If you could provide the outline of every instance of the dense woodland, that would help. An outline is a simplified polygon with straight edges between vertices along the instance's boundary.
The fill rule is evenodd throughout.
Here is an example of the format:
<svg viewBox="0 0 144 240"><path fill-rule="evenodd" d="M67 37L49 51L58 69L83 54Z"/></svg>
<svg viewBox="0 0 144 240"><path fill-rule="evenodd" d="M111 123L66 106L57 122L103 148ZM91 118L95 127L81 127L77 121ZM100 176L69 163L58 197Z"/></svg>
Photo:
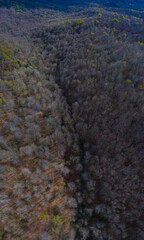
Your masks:
<svg viewBox="0 0 144 240"><path fill-rule="evenodd" d="M128 15L123 12L117 12L115 8L112 9L96 5L89 7L73 7L70 12L51 9L26 9L22 12L12 8L0 8L0 239L5 240L120 240L144 240L144 216L143 212L144 190L144 54L144 33L143 14L141 10Z"/></svg>
<svg viewBox="0 0 144 240"><path fill-rule="evenodd" d="M73 9L73 7L79 8L91 6L99 6L111 11L114 9L119 12L122 12L131 15L135 15L139 17L144 17L144 1L142 0L93 0L0 0L0 7L3 6L10 8L10 7L14 7L18 12L22 12L27 9L38 8L36 9L41 9L50 8L48 9L67 11Z"/></svg>

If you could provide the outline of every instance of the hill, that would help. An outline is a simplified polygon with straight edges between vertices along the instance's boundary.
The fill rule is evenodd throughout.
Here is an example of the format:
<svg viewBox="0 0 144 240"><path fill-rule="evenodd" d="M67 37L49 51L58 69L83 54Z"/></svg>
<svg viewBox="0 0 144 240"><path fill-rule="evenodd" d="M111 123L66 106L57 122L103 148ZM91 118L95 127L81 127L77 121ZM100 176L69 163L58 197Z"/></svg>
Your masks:
<svg viewBox="0 0 144 240"><path fill-rule="evenodd" d="M92 4L97 4L101 7L112 8L118 11L121 10L130 14L132 14L137 11L144 12L144 1L142 0L116 0L112 0L108 1L102 0L84 0L86 1L78 0L32 0L33 1L27 0L0 0L0 6L4 6L9 7L13 6L14 7L18 10L23 10L26 8L50 8L62 10L67 10L69 7L74 6L88 6Z"/></svg>
<svg viewBox="0 0 144 240"><path fill-rule="evenodd" d="M101 240L144 240L144 219L143 210L144 188L144 163L143 159L144 153L144 36L144 27L141 11L126 13L122 10L93 4L89 7L82 7L74 6L68 11L62 11L51 8L29 8L24 10L0 7L0 227L0 240ZM141 15L136 17L135 13Z"/></svg>

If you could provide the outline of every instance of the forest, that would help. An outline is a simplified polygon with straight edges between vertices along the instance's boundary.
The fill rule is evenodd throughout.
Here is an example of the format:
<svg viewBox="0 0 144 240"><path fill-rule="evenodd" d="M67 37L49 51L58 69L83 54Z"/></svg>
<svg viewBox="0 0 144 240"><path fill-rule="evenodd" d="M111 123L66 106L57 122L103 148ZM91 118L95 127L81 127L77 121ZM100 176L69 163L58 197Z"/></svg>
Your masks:
<svg viewBox="0 0 144 240"><path fill-rule="evenodd" d="M144 215L143 211L144 197L144 41L144 5L142 0L116 1L67 1L36 1L6 1L0 0L0 7L0 240L144 240Z"/></svg>
<svg viewBox="0 0 144 240"><path fill-rule="evenodd" d="M85 6L85 7L90 5L97 4L101 7L106 7L108 11L108 7L111 11L113 7L114 8L120 11L121 10L126 13L130 14L134 12L138 14L142 14L140 13L144 11L144 1L142 0L108 0L110 1L102 0L0 0L0 7L3 6L9 7L7 8L13 7L18 11L22 11L27 8L31 9L32 8L51 8L51 9L67 11L70 8L74 6L80 7Z"/></svg>

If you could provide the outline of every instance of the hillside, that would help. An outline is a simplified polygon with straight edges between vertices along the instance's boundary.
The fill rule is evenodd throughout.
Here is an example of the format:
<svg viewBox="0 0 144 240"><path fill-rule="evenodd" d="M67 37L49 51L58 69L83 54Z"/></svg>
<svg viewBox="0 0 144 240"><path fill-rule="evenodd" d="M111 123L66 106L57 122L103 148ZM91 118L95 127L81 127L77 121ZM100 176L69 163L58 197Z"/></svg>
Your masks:
<svg viewBox="0 0 144 240"><path fill-rule="evenodd" d="M118 5L112 7L105 5L74 6L68 11L61 11L54 8L30 9L21 10L12 8L8 9L4 7L0 8L0 227L0 239L5 240L125 240L144 240L144 219L143 210L144 188L144 163L143 158L144 152L144 27L141 9L133 13L125 14L124 10L117 10Z"/></svg>
<svg viewBox="0 0 144 240"><path fill-rule="evenodd" d="M120 11L127 14L140 16L144 17L144 1L142 0L112 0L108 1L102 0L38 0L12 0L0 0L0 6L13 7L18 11L22 11L26 9L27 8L49 8L57 10L62 10L66 11L71 7L77 7L75 8L93 5L96 5L100 7L106 7L108 11L108 9L116 11Z"/></svg>
<svg viewBox="0 0 144 240"><path fill-rule="evenodd" d="M17 9L25 10L23 9L28 8L46 8L61 9L66 10L68 6L76 5L84 5L86 1L79 0L75 1L77 0L41 0L39 1L35 0L29 1L31 0L16 0L14 1L10 0L4 1L6 0L1 0L0 2L0 6L4 6L9 7L13 6Z"/></svg>

